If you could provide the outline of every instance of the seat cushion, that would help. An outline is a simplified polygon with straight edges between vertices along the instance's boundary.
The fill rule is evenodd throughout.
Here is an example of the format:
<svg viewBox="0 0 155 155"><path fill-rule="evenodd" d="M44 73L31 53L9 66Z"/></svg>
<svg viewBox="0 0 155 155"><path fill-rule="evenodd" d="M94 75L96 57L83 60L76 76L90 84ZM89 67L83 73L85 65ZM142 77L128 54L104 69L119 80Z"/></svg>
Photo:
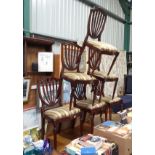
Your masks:
<svg viewBox="0 0 155 155"><path fill-rule="evenodd" d="M72 80L87 80L85 81L89 80L92 81L90 80L95 80L95 78L90 76L91 75L89 75L85 73L64 73L64 77L65 77Z"/></svg>
<svg viewBox="0 0 155 155"><path fill-rule="evenodd" d="M70 110L69 109L69 104L67 104L61 107L55 108L45 111L45 115L49 117L54 120L60 119L66 117L72 116L79 113L80 111L80 109L79 108L75 108L75 107Z"/></svg>
<svg viewBox="0 0 155 155"><path fill-rule="evenodd" d="M119 78L113 75L108 75L101 71L95 70L93 74L95 76L100 78L112 80L117 79Z"/></svg>
<svg viewBox="0 0 155 155"><path fill-rule="evenodd" d="M119 97L114 97L113 99L110 97L102 97L102 99L101 100L109 104L114 104L112 103L120 102L122 99Z"/></svg>
<svg viewBox="0 0 155 155"><path fill-rule="evenodd" d="M88 40L87 43L102 51L102 50L110 52L116 52L117 50L118 49L114 46L110 44L103 42L95 40Z"/></svg>
<svg viewBox="0 0 155 155"><path fill-rule="evenodd" d="M80 100L76 102L78 103L76 103L80 109L81 106L81 108L90 109L94 109L102 107L106 105L106 103L102 101L100 104L98 101L95 101L94 105L92 105L93 100L91 99L87 99L85 100Z"/></svg>

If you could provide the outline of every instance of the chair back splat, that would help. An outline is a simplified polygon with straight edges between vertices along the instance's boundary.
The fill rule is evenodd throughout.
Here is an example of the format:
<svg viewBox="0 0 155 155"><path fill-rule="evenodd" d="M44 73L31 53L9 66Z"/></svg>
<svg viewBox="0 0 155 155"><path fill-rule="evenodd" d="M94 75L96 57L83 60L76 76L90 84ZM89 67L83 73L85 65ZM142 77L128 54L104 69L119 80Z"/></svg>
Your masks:
<svg viewBox="0 0 155 155"><path fill-rule="evenodd" d="M61 48L62 54L61 52L62 67L62 71L63 73L65 69L69 71L78 71L79 73L79 67L80 63L79 63L81 59L81 55L82 53L81 48L80 46L76 44L71 44L71 43L69 44L63 43L61 44Z"/></svg>
<svg viewBox="0 0 155 155"><path fill-rule="evenodd" d="M89 16L87 28L87 34L85 38L84 42L87 41L87 40L89 36L94 39L98 39L100 42L101 38L101 35L104 29L107 17L107 16L104 11L100 8L94 8L96 9L91 9Z"/></svg>
<svg viewBox="0 0 155 155"><path fill-rule="evenodd" d="M42 103L42 106L43 110L47 110L45 109L55 107L62 106L61 101L61 95L62 81L60 79L52 78L47 78L49 79L39 81L38 84L38 91L40 99Z"/></svg>

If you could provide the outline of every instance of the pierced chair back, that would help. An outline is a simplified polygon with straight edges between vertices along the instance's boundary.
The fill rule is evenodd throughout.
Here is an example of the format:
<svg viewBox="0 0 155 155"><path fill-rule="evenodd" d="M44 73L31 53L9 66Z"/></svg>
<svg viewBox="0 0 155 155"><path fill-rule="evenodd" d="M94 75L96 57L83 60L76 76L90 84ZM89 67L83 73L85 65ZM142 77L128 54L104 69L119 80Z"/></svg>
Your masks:
<svg viewBox="0 0 155 155"><path fill-rule="evenodd" d="M81 47L79 45L71 43L67 44L68 43L62 43L61 45L61 49L62 53L61 53L62 69L62 73L66 71L75 72L79 72L79 67L81 58L82 50L81 52Z"/></svg>
<svg viewBox="0 0 155 155"><path fill-rule="evenodd" d="M61 101L61 97L62 81L60 79L52 78L47 78L49 79L39 81L38 84L38 92L40 100L41 100L42 106L43 111L53 107L53 108L57 107L62 106Z"/></svg>
<svg viewBox="0 0 155 155"><path fill-rule="evenodd" d="M88 65L88 74L93 75L94 71L97 70L99 71L100 70L101 58L101 53L93 51L95 50L90 48L89 47L88 58L88 63L87 61Z"/></svg>
<svg viewBox="0 0 155 155"><path fill-rule="evenodd" d="M104 29L107 17L106 13L100 8L93 8L95 9L91 9L90 11L87 27L87 34L85 38L84 42L86 42L89 36L94 39L98 39L100 42L101 38L101 35Z"/></svg>

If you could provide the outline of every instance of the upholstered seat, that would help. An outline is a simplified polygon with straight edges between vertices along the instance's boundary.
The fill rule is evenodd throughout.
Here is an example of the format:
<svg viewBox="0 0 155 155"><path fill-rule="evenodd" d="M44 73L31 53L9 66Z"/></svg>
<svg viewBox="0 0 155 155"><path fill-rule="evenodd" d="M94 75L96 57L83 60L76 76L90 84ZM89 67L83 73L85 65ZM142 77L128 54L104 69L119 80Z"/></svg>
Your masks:
<svg viewBox="0 0 155 155"><path fill-rule="evenodd" d="M91 75L89 75L85 73L81 73L77 72L75 73L64 73L63 77L66 78L73 80L73 81L77 80L81 80L88 81L86 80L90 81L88 80L93 80L96 78L89 76Z"/></svg>
<svg viewBox="0 0 155 155"><path fill-rule="evenodd" d="M113 99L110 97L102 97L102 99L101 100L109 104L111 104L115 102L118 102L122 100L120 97L114 97Z"/></svg>
<svg viewBox="0 0 155 155"><path fill-rule="evenodd" d="M91 46L95 47L95 48L99 49L99 50L102 54L102 51L110 52L108 53L111 55L115 54L115 52L118 52L117 48L114 46L110 44L103 42L95 40L88 40L87 43L88 44Z"/></svg>
<svg viewBox="0 0 155 155"><path fill-rule="evenodd" d="M55 120L62 119L63 118L64 119L68 117L71 117L79 113L80 111L80 109L73 107L70 111L69 108L69 104L66 104L66 105L56 108L48 110L47 109L44 113L46 117L47 116L52 119Z"/></svg>
<svg viewBox="0 0 155 155"><path fill-rule="evenodd" d="M114 80L119 78L113 75L107 75L105 72L96 70L93 72L93 76L100 78L104 78L106 80Z"/></svg>
<svg viewBox="0 0 155 155"><path fill-rule="evenodd" d="M92 99L89 99L85 100L81 100L77 101L76 105L79 107L82 107L88 109L94 109L103 107L103 106L107 104L103 101L99 103L100 102L96 101L95 101L93 106L92 103L93 105L93 100Z"/></svg>

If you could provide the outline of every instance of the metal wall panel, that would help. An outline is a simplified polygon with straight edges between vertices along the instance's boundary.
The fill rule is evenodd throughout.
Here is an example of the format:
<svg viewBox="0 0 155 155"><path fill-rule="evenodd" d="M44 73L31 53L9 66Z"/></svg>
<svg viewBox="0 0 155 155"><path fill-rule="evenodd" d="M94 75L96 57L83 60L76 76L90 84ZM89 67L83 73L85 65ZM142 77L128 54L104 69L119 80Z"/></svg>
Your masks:
<svg viewBox="0 0 155 155"><path fill-rule="evenodd" d="M116 14L122 18L125 18L125 16L121 7L119 3L119 0L88 0L95 3L99 5L112 12L115 14Z"/></svg>
<svg viewBox="0 0 155 155"><path fill-rule="evenodd" d="M30 10L31 18L30 16L31 22L30 31L33 32L47 35L59 37L67 39L72 39L78 41L83 41L86 34L87 27L87 23L90 10L90 7L82 3L77 0L31 0L31 5ZM102 40L106 42L110 43L114 45L119 49L123 50L124 38L124 24L121 23L109 17L108 16L106 24L105 29L102 35ZM124 18L124 15L120 6L118 0L94 0L92 1L96 3L116 14L123 18Z"/></svg>

